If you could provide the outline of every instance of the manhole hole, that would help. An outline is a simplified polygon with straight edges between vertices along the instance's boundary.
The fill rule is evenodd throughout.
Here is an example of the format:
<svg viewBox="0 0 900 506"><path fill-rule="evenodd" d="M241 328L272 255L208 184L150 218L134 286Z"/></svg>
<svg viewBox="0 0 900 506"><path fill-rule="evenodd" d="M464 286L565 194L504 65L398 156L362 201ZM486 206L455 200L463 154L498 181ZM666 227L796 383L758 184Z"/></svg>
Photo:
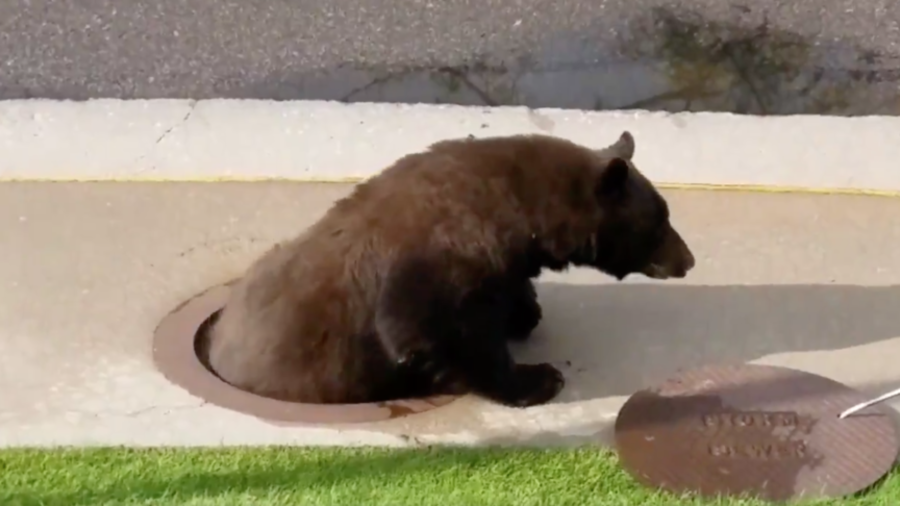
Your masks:
<svg viewBox="0 0 900 506"><path fill-rule="evenodd" d="M214 319L227 300L231 282L208 290L182 304L164 318L155 331L153 347L153 357L158 370L170 381L180 386L193 395L215 405L254 416L272 422L319 425L324 424L347 424L382 421L419 413L446 405L455 400L455 396L439 396L420 399L405 399L383 402L359 404L303 404L262 397L234 387L220 379L203 364L198 355L199 346L203 346L203 332Z"/></svg>
<svg viewBox="0 0 900 506"><path fill-rule="evenodd" d="M876 482L891 469L897 455L897 437L893 420L885 413L872 411L864 415L838 419L842 410L865 400L865 396L847 386L824 377L781 367L749 365L712 366L681 373L658 387L637 392L624 405L615 423L616 445L623 465L640 483L680 494L692 493L710 497L744 495L774 501L845 496L863 490Z"/></svg>

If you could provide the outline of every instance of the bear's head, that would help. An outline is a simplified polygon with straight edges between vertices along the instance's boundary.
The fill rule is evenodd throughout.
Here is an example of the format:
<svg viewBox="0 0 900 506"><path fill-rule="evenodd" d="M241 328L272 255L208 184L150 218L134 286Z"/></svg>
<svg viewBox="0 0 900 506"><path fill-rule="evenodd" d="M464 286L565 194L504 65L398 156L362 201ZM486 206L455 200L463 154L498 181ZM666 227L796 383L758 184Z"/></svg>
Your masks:
<svg viewBox="0 0 900 506"><path fill-rule="evenodd" d="M576 256L574 263L595 268L621 280L630 274L639 273L655 279L682 278L694 267L695 261L693 254L678 232L670 224L668 204L654 186L632 163L635 147L634 137L626 130L615 143L594 153L598 161L595 173L593 192L600 206L601 218L594 235Z"/></svg>

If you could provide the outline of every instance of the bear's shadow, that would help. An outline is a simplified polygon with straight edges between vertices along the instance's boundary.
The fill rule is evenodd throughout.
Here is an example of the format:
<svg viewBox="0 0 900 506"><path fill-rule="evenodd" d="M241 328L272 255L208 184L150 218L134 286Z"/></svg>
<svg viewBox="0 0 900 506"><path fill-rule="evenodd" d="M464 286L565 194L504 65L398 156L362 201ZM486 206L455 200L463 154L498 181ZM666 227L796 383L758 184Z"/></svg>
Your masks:
<svg viewBox="0 0 900 506"><path fill-rule="evenodd" d="M514 356L521 362L551 362L567 376L567 386L553 402L562 403L615 396L627 396L681 369L716 363L747 362L777 353L834 350L873 343L900 336L900 286L869 287L846 285L819 285L697 286L660 283L619 283L584 285L538 282L537 287L544 318L527 343L510 345Z"/></svg>

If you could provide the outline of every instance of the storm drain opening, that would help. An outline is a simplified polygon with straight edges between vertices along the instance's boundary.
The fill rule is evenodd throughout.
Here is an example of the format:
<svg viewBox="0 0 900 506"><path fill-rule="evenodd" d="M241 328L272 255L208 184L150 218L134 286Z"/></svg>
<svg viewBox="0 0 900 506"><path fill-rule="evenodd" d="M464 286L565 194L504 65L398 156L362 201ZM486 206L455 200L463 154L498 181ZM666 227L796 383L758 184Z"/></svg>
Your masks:
<svg viewBox="0 0 900 506"><path fill-rule="evenodd" d="M206 333L217 318L228 297L233 281L212 288L179 305L160 322L154 333L153 358L157 369L171 382L185 389L191 394L217 406L251 415L267 421L288 424L311 425L350 424L383 421L420 413L444 406L458 398L454 396L439 396L417 399L402 399L373 403L349 404L309 404L289 402L263 397L237 388L220 379L200 358L206 356Z"/></svg>

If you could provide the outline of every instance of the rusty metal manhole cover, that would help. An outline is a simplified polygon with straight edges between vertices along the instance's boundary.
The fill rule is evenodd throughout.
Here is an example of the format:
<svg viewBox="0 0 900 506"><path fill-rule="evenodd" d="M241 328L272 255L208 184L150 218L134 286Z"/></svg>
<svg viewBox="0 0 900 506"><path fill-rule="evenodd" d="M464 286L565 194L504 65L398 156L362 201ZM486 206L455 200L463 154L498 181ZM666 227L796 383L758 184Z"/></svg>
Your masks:
<svg viewBox="0 0 900 506"><path fill-rule="evenodd" d="M891 469L897 456L897 437L894 422L885 412L870 409L866 413L839 420L840 411L867 399L858 391L825 377L781 367L748 364L704 367L681 373L658 387L637 392L624 404L615 424L616 445L622 464L633 477L643 484L680 494L691 493L707 496L752 496L773 501L806 498L841 497L863 490L876 482Z"/></svg>
<svg viewBox="0 0 900 506"><path fill-rule="evenodd" d="M177 307L161 321L154 334L153 357L158 370L170 381L185 389L193 395L215 405L254 416L267 421L282 424L320 425L325 424L349 424L381 421L423 412L446 405L458 398L453 396L438 396L420 399L406 399L384 402L360 404L305 404L288 402L259 396L239 389L223 381L204 365L198 355L203 355L203 331L216 316L227 300L231 282L214 287L198 295Z"/></svg>

